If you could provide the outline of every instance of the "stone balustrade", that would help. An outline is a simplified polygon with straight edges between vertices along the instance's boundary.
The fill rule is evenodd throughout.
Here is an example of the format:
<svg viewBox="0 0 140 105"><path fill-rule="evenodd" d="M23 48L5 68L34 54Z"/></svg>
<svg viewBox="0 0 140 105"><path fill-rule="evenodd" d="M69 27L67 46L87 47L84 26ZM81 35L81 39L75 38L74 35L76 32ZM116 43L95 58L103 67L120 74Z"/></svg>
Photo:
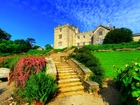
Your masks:
<svg viewBox="0 0 140 105"><path fill-rule="evenodd" d="M92 73L92 71L82 64L77 61L73 59L69 59L68 61L67 59L67 63L74 69L72 70L76 70L75 71L78 75L81 81L82 81L85 88L89 90L88 91L91 93L94 92L98 92L99 90L99 84L95 82L89 80L89 77Z"/></svg>

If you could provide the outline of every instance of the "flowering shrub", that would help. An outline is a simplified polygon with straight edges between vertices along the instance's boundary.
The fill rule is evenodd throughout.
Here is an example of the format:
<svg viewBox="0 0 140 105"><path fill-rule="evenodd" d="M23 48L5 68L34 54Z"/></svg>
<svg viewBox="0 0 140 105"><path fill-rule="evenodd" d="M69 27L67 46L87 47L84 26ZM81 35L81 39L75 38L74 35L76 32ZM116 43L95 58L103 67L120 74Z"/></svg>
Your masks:
<svg viewBox="0 0 140 105"><path fill-rule="evenodd" d="M127 66L123 69L119 69L118 71L118 75L116 79L116 84L117 82L118 88L119 88L122 95L121 100L121 104L124 105L138 105L138 101L137 100L139 99L140 95L140 63L134 62L130 65L125 65Z"/></svg>
<svg viewBox="0 0 140 105"><path fill-rule="evenodd" d="M29 77L29 75L39 72L40 70L44 70L46 67L46 60L43 58L35 56L36 57L22 58L21 58L15 66L14 69L14 71L11 71L10 76L9 74L9 79L8 84L10 84L11 80L14 80L15 82L16 87L20 85L23 86L25 86L25 79L26 81Z"/></svg>

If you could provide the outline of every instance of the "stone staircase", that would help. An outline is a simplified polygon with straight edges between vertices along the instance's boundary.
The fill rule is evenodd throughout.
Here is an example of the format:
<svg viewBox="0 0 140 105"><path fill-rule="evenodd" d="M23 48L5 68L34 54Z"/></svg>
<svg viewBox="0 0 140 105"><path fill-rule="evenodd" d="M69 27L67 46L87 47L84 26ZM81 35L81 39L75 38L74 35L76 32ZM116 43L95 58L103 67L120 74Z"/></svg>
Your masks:
<svg viewBox="0 0 140 105"><path fill-rule="evenodd" d="M81 82L80 81L80 80L77 75L74 71L66 62L61 62L59 59L58 61L54 61L55 65L56 65L57 73L57 77L59 90L58 91L58 96L56 97L63 97L76 94L83 94L84 92L84 88Z"/></svg>

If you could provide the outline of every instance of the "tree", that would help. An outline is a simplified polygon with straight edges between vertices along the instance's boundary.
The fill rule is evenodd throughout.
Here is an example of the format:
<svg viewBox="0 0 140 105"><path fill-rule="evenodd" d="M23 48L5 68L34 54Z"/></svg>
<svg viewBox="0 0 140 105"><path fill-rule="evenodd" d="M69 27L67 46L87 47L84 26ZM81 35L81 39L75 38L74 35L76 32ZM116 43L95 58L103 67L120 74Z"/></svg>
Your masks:
<svg viewBox="0 0 140 105"><path fill-rule="evenodd" d="M16 53L28 52L29 50L30 48L31 50L31 46L30 43L23 39L18 39L14 41L15 45L17 46Z"/></svg>
<svg viewBox="0 0 140 105"><path fill-rule="evenodd" d="M1 40L1 39L10 40L11 36L10 34L6 32L1 29L0 30L0 42Z"/></svg>
<svg viewBox="0 0 140 105"><path fill-rule="evenodd" d="M27 38L27 40L25 41L29 42L32 47L34 47L36 43L34 38Z"/></svg>
<svg viewBox="0 0 140 105"><path fill-rule="evenodd" d="M45 49L53 49L53 48L50 44L46 44L45 47Z"/></svg>
<svg viewBox="0 0 140 105"><path fill-rule="evenodd" d="M117 43L128 42L133 41L132 32L130 29L126 28L119 28L112 30L109 32L107 34L105 38L103 43L106 44L113 44Z"/></svg>

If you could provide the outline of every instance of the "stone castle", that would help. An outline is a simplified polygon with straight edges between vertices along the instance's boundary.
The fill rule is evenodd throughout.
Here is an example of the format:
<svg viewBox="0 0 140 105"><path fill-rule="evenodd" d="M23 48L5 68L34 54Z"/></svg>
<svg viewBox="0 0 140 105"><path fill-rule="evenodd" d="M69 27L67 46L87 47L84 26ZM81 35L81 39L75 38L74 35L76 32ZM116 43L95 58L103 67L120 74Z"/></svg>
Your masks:
<svg viewBox="0 0 140 105"><path fill-rule="evenodd" d="M66 25L56 27L54 30L54 47L55 49L59 49L67 47L75 46L80 47L85 45L98 44L102 44L105 37L108 32L114 28L110 27L109 22L106 27L102 25L99 25L95 30L86 32L80 32L78 28L73 25L66 24Z"/></svg>

